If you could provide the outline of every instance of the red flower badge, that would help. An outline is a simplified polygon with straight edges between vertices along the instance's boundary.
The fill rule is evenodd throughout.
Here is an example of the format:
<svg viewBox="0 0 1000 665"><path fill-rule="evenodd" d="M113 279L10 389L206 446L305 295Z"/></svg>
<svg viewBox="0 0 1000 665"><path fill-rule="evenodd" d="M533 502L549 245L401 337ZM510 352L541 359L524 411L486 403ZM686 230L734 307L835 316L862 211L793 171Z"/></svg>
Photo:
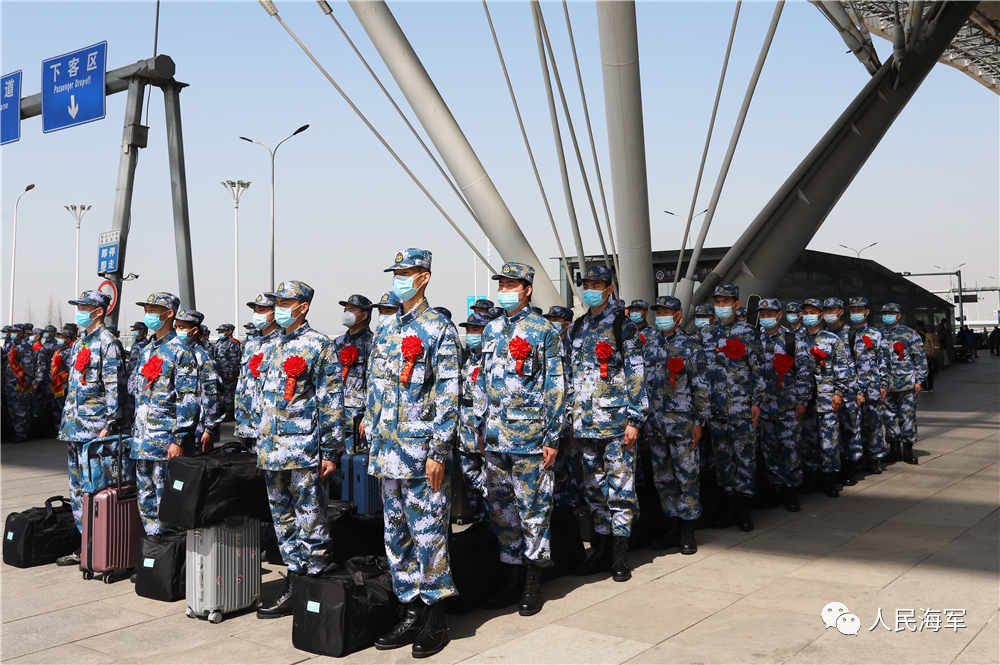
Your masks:
<svg viewBox="0 0 1000 665"><path fill-rule="evenodd" d="M253 378L260 378L260 366L262 362L263 358L263 353L258 353L253 355L252 355L250 360L248 364L251 374Z"/></svg>
<svg viewBox="0 0 1000 665"><path fill-rule="evenodd" d="M32 347L33 351L37 353L43 346L43 344L39 341L40 342L35 342Z"/></svg>
<svg viewBox="0 0 1000 665"><path fill-rule="evenodd" d="M291 401L294 396L297 379L307 368L307 364L301 356L295 355L286 359L282 365L282 369L286 376L284 395L283 396L286 401Z"/></svg>
<svg viewBox="0 0 1000 665"><path fill-rule="evenodd" d="M339 359L343 366L342 373L342 380L346 380L348 374L350 369L359 357L358 349L353 345L349 345L340 350Z"/></svg>
<svg viewBox="0 0 1000 665"><path fill-rule="evenodd" d="M893 344L893 350L897 355L898 360L902 360L904 355L905 347L903 343L898 341Z"/></svg>
<svg viewBox="0 0 1000 665"><path fill-rule="evenodd" d="M868 334L861 336L866 349L869 350L871 349L873 342L872 337Z"/></svg>
<svg viewBox="0 0 1000 665"><path fill-rule="evenodd" d="M605 341L600 341L595 348L595 354L600 363L601 378L608 378L608 361L611 357L613 355L614 349L611 344Z"/></svg>
<svg viewBox="0 0 1000 665"><path fill-rule="evenodd" d="M717 352L721 352L728 358L734 360L743 358L746 354L746 347L744 343L737 338L732 338L727 340L724 346L716 349Z"/></svg>
<svg viewBox="0 0 1000 665"><path fill-rule="evenodd" d="M162 369L162 360L158 355L153 355L144 365L139 372L147 379L147 383L141 388L144 390L150 387L156 379L160 376ZM79 363L79 353L77 362Z"/></svg>
<svg viewBox="0 0 1000 665"><path fill-rule="evenodd" d="M788 373L794 367L794 359L790 355L780 352L775 354L772 364L776 371L778 376L777 386L781 388L784 374Z"/></svg>
<svg viewBox="0 0 1000 665"><path fill-rule="evenodd" d="M640 339L642 344L644 345L646 344L646 340L645 336L641 333L640 334Z"/></svg>
<svg viewBox="0 0 1000 665"><path fill-rule="evenodd" d="M830 356L828 354L817 346L815 346L810 349L810 352L815 359L820 364L818 365L822 368L826 366L825 360Z"/></svg>
<svg viewBox="0 0 1000 665"><path fill-rule="evenodd" d="M671 386L676 386L676 375L684 370L685 364L683 358L679 357L673 357L668 360L666 367L670 374L669 381Z"/></svg>
<svg viewBox="0 0 1000 665"><path fill-rule="evenodd" d="M479 370L479 367L475 367L471 375L471 381L474 385L477 382Z"/></svg>
<svg viewBox="0 0 1000 665"><path fill-rule="evenodd" d="M80 372L80 379L81 385L86 385L85 376L85 371L86 367L89 362L91 354L88 348L84 346L77 354L74 363L74 369Z"/></svg>
<svg viewBox="0 0 1000 665"><path fill-rule="evenodd" d="M406 383L410 382L413 370L417 359L424 351L422 341L420 337L416 335L409 335L402 340L401 349L405 361L400 376L400 381Z"/></svg>
<svg viewBox="0 0 1000 665"><path fill-rule="evenodd" d="M516 371L519 376L524 376L523 363L529 356L531 352L531 346L524 338L517 336L512 339L509 344L509 348L511 355L516 361Z"/></svg>

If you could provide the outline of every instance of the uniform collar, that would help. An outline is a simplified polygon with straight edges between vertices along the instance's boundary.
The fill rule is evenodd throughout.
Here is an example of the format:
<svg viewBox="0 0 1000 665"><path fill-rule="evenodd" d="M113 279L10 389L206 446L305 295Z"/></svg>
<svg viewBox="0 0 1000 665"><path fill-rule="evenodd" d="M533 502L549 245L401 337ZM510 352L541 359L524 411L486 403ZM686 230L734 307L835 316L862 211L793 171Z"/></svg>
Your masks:
<svg viewBox="0 0 1000 665"><path fill-rule="evenodd" d="M503 315L507 323L516 323L524 319L531 311L530 305L525 304L525 306L514 315L509 315L505 310Z"/></svg>
<svg viewBox="0 0 1000 665"><path fill-rule="evenodd" d="M398 321L401 326L406 325L413 321L420 315L429 309L429 305L427 299L425 298L408 312L404 314L401 311L397 313Z"/></svg>
<svg viewBox="0 0 1000 665"><path fill-rule="evenodd" d="M345 335L345 340L350 341L355 341L361 339L367 335L371 335L371 330L368 328L364 328L357 333L353 334L349 332Z"/></svg>
<svg viewBox="0 0 1000 665"><path fill-rule="evenodd" d="M592 309L588 309L586 315L589 321L593 323L598 323L614 317L617 313L619 311L610 305L608 305L601 313L594 317L591 313Z"/></svg>
<svg viewBox="0 0 1000 665"><path fill-rule="evenodd" d="M107 327L103 323L95 328L92 332L85 334L81 339L86 343L90 341L101 334L99 333Z"/></svg>
<svg viewBox="0 0 1000 665"><path fill-rule="evenodd" d="M161 338L157 339L154 335L153 341L149 345L157 348L173 340L177 337L176 331L172 329Z"/></svg>
<svg viewBox="0 0 1000 665"><path fill-rule="evenodd" d="M307 321L303 321L303 323L299 326L292 332L288 334L282 334L282 341L290 341L297 338L302 336L306 331L307 333L311 329Z"/></svg>

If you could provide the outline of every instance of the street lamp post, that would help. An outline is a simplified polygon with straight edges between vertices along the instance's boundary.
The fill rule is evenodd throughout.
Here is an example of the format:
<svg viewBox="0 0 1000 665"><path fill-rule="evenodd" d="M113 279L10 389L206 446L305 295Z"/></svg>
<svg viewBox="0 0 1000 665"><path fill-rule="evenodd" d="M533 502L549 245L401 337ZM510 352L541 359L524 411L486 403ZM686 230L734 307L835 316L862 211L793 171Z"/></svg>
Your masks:
<svg viewBox="0 0 1000 665"><path fill-rule="evenodd" d="M860 249L856 249L842 244L838 245L849 250L856 252L857 258L860 259L861 253L867 249L879 244L876 242Z"/></svg>
<svg viewBox="0 0 1000 665"><path fill-rule="evenodd" d="M234 228L235 274L235 294L234 325L238 326L240 317L239 296L239 272L238 229L238 220L239 200L241 196L251 185L252 181L236 180L219 181L232 195L234 202L235 223ZM273 287L273 206L272 208L272 289Z"/></svg>
<svg viewBox="0 0 1000 665"><path fill-rule="evenodd" d="M81 223L83 216L93 207L91 206L82 204L78 207L77 205L63 206L73 216L76 221L76 261L75 284L74 295L79 294L79 273L80 251L80 235Z"/></svg>
<svg viewBox="0 0 1000 665"><path fill-rule="evenodd" d="M246 137L239 137L240 139L263 146L268 150L271 160L271 218L270 271L270 278L271 290L273 291L275 286L274 271L275 234L274 211L275 190L274 183L275 154L278 148L285 141L309 128L308 123L297 129L290 135L278 142L273 150L265 144Z"/></svg>
<svg viewBox="0 0 1000 665"><path fill-rule="evenodd" d="M953 271L949 271L933 273L920 273L902 272L901 275L906 277L925 276L930 276L953 275L957 277L959 299L958 303L959 307L959 318L960 328L964 323L964 310L962 286L961 276L961 272L960 268L966 264L964 263L956 267ZM939 268L941 266L933 266Z"/></svg>
<svg viewBox="0 0 1000 665"><path fill-rule="evenodd" d="M29 184L18 197L15 203L14 216L14 223L12 245L11 277L10 282L9 315L8 324L13 326L13 320L15 272L16 248L16 241L17 219L18 205L21 197L26 193L34 188L35 184Z"/></svg>

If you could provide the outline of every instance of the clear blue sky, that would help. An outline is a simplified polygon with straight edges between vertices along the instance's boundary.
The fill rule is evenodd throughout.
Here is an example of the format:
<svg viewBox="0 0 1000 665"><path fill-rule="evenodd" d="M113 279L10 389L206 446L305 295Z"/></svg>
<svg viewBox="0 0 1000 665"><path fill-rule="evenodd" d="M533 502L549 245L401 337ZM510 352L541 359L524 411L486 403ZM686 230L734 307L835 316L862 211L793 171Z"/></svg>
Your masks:
<svg viewBox="0 0 1000 665"><path fill-rule="evenodd" d="M181 95L198 304L211 327L234 318L232 200L217 181L241 178L256 181L242 200L240 223L240 324L250 318L243 304L268 286L269 161L263 148L238 140L242 134L273 145L303 123L312 127L282 146L277 159L277 279L303 279L317 289L311 321L322 331L339 333L339 301L358 291L374 299L391 284L384 272L398 248L420 245L435 252L430 301L463 314L466 295L472 294L473 255L278 24L255 2L163 2L158 47L176 61L176 78L191 85ZM943 64L934 69L809 246L838 254L877 241L864 255L899 271L923 272L964 263L965 283L996 284L998 273L1000 97ZM28 182L37 184L20 202L15 320L30 301L40 321L51 293L61 304L74 295L74 223L63 204L93 204L82 225L81 285L94 285L97 233L110 229L126 95L108 97L106 120L43 136L39 117L22 122L22 141L2 148L2 310L6 318L14 200ZM820 13L807 2L787 3L707 243L727 246L737 237L867 81L868 75ZM687 212L732 16L733 3L643 2L637 7L653 249L679 246L684 223L659 211ZM389 3L396 16L540 258L558 254L519 133L480 2ZM109 69L152 56L155 4L151 2L4 2L2 11L2 73L23 69L25 96L39 91L41 60L107 39ZM149 113L149 148L140 151L126 269L142 276L124 288L127 322L140 318L135 302L153 291L177 289L161 93L154 88ZM282 15L472 238L480 233L332 24L313 2L278 2ZM567 252L572 246L527 2L496 2L490 6ZM705 209L774 3L745 2L697 210ZM610 184L595 5L576 1L570 8L606 185ZM560 3L542 3L579 128L584 127ZM347 4L338 1L335 13L399 100L404 101ZM600 251L578 175L576 204L588 254ZM947 278L925 278L928 288L947 288ZM883 60L891 54L891 44L875 39ZM992 296L981 305L984 316L997 305ZM555 278L556 262L544 266Z"/></svg>

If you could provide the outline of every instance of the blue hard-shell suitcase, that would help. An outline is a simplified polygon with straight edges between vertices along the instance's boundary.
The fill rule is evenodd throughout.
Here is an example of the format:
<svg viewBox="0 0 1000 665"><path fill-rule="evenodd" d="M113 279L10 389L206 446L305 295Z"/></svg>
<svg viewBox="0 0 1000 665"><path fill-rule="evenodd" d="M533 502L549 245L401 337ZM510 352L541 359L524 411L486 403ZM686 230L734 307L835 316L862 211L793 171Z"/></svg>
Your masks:
<svg viewBox="0 0 1000 665"><path fill-rule="evenodd" d="M377 477L368 475L369 456L365 454L348 454L342 456L341 465L344 475L341 497L341 501L352 501L357 504L359 513L374 513L381 512L383 508L381 482Z"/></svg>

